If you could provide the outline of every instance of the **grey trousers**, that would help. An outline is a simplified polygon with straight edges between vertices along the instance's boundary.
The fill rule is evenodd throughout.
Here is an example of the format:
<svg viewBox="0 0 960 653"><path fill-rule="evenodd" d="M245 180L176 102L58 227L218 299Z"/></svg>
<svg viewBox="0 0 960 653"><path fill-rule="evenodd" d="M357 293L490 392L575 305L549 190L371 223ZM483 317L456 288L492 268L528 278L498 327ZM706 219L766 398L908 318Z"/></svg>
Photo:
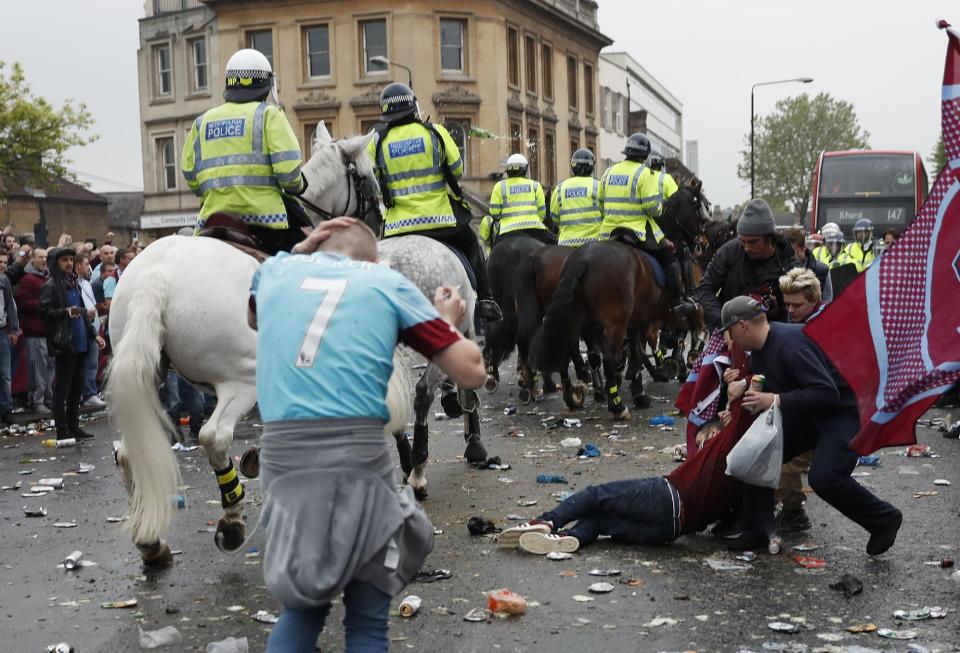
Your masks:
<svg viewBox="0 0 960 653"><path fill-rule="evenodd" d="M48 355L46 337L27 337L27 347L30 370L30 397L34 406L39 407L46 403L51 403L53 394L53 384L55 373L55 363L54 358Z"/></svg>

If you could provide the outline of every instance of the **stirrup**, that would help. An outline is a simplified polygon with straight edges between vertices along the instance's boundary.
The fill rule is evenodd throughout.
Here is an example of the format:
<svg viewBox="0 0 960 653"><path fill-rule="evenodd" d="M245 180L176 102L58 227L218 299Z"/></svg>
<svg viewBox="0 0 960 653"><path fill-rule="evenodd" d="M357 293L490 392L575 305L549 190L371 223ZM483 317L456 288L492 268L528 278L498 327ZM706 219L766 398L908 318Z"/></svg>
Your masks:
<svg viewBox="0 0 960 653"><path fill-rule="evenodd" d="M501 310L495 301L488 299L479 299L476 303L476 312L478 316L489 321L495 321L500 320L503 318Z"/></svg>

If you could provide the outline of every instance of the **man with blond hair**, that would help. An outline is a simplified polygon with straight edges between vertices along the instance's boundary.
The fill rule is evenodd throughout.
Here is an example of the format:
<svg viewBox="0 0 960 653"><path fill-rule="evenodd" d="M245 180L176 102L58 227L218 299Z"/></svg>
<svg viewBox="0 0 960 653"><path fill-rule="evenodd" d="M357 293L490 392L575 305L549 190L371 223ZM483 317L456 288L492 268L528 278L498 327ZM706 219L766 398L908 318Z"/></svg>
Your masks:
<svg viewBox="0 0 960 653"><path fill-rule="evenodd" d="M788 322L797 323L804 323L818 314L825 306L822 296L821 284L817 276L812 270L805 268L794 268L779 278L779 286L784 298L784 302L788 315Z"/></svg>

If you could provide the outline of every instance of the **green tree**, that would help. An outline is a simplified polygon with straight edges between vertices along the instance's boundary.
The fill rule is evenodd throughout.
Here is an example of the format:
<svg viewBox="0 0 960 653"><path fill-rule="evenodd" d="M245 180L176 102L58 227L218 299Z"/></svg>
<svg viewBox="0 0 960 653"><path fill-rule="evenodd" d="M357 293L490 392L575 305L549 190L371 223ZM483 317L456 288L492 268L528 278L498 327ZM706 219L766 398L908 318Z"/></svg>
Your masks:
<svg viewBox="0 0 960 653"><path fill-rule="evenodd" d="M755 141L755 195L767 200L771 206L790 204L801 220L805 219L811 194L812 175L817 158L822 151L867 148L869 133L861 128L852 104L834 98L824 92L812 98L807 94L784 99L778 102L773 114L756 118ZM737 170L739 178L749 181L751 173L749 138L748 133Z"/></svg>
<svg viewBox="0 0 960 653"><path fill-rule="evenodd" d="M944 143L942 136L941 136L936 145L928 160L931 167L932 177L935 178L946 166L947 162Z"/></svg>
<svg viewBox="0 0 960 653"><path fill-rule="evenodd" d="M39 188L54 188L59 177L77 180L66 167L70 162L65 153L72 147L82 146L96 140L97 136L86 133L94 121L84 105L67 99L61 107L55 107L42 97L32 95L21 66L17 62L9 69L0 61L0 179L10 179L21 185ZM0 183L0 200L5 190Z"/></svg>

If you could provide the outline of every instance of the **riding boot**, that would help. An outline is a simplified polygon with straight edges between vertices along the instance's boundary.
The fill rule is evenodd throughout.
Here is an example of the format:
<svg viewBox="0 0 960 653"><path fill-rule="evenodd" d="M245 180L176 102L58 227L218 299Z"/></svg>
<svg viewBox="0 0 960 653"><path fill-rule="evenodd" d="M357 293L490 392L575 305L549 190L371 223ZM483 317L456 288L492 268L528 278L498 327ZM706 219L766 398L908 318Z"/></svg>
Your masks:
<svg viewBox="0 0 960 653"><path fill-rule="evenodd" d="M671 311L679 317L687 317L695 313L697 306L684 294L681 278L681 268L678 261L674 258L666 268L666 283L668 293L677 300Z"/></svg>
<svg viewBox="0 0 960 653"><path fill-rule="evenodd" d="M475 254L469 258L470 263L473 267L477 284L477 300L475 313L479 317L487 321L494 321L502 319L502 313L500 308L497 303L493 300L486 268L486 265L479 247L477 247Z"/></svg>

